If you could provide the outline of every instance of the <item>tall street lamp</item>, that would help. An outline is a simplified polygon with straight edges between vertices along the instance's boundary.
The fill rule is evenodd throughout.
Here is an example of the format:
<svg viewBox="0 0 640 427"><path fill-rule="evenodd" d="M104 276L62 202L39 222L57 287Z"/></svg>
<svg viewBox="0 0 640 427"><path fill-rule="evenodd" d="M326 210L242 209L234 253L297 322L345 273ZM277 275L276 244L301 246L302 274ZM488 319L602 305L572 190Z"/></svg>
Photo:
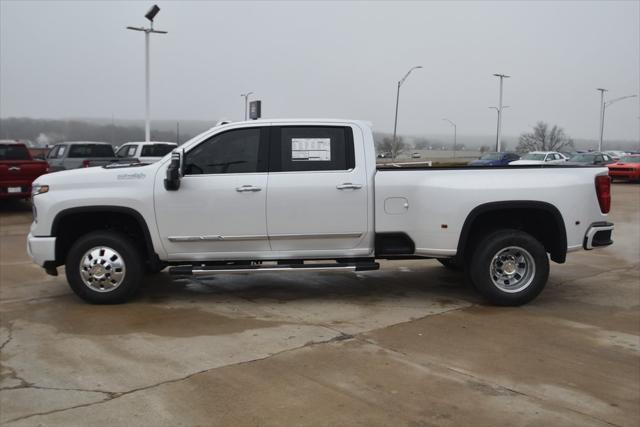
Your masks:
<svg viewBox="0 0 640 427"><path fill-rule="evenodd" d="M414 66L408 71L402 79L398 81L397 86L397 93L395 113L394 127L393 138L393 150L392 157L394 161L395 159L397 149L396 140L397 130L398 112L399 100L400 88L404 82L408 77L413 70L423 68L422 66Z"/></svg>
<svg viewBox="0 0 640 427"><path fill-rule="evenodd" d="M167 31L155 30L153 28L153 21L160 9L157 5L155 5L144 15L150 22L150 28L140 27L134 27L128 26L127 29L137 31L145 32L145 141L150 142L150 72L149 49L150 33L167 34Z"/></svg>
<svg viewBox="0 0 640 427"><path fill-rule="evenodd" d="M600 137L599 142L598 151L602 151L603 142L604 126L606 108L615 103L625 99L634 98L638 95L628 95L624 96L608 101L604 102L604 95L605 89L598 88L597 90L601 92L601 110L600 133Z"/></svg>
<svg viewBox="0 0 640 427"><path fill-rule="evenodd" d="M444 118L443 120L448 122L453 126L454 132L454 138L453 147L454 155L454 159L456 158L456 154L457 138L457 126L454 122L447 118Z"/></svg>
<svg viewBox="0 0 640 427"><path fill-rule="evenodd" d="M499 88L499 103L497 111L498 111L497 135L496 138L496 152L500 152L501 150L502 123L502 113L503 107L502 103L503 95L503 82L504 78L509 78L510 76L503 74L492 74L500 79Z"/></svg>
<svg viewBox="0 0 640 427"><path fill-rule="evenodd" d="M249 96L253 94L253 92L247 92L249 93L239 95L242 97L244 97L245 103L245 111L244 120L246 121L248 118L248 100Z"/></svg>

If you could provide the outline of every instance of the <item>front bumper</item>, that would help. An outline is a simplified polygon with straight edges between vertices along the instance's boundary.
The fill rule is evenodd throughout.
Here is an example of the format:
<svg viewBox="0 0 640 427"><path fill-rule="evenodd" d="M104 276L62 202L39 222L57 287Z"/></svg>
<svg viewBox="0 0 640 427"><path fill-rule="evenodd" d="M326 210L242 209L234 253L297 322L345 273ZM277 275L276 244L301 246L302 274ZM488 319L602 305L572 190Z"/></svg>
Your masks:
<svg viewBox="0 0 640 427"><path fill-rule="evenodd" d="M583 246L585 250L590 250L597 247L602 247L611 245L613 243L612 239L612 235L614 228L614 224L609 222L597 222L591 224L584 237Z"/></svg>
<svg viewBox="0 0 640 427"><path fill-rule="evenodd" d="M55 262L55 247L56 237L36 237L29 233L27 240L27 253L35 263L44 268L46 263L49 265Z"/></svg>

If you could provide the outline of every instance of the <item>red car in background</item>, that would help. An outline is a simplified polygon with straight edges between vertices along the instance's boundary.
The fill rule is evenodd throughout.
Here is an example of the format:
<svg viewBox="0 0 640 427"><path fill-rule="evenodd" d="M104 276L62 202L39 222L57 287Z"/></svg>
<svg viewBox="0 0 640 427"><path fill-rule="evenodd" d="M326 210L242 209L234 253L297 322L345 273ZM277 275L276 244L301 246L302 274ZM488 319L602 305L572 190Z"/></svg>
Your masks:
<svg viewBox="0 0 640 427"><path fill-rule="evenodd" d="M615 178L624 179L632 181L636 181L640 180L640 155L627 155L621 157L619 161L608 165L609 171L609 175L613 181Z"/></svg>
<svg viewBox="0 0 640 427"><path fill-rule="evenodd" d="M34 180L41 175L48 172L48 165L46 161L38 160L33 160L27 146L23 143L2 141L0 144L0 199L14 198L23 199L28 199L31 195L31 185Z"/></svg>

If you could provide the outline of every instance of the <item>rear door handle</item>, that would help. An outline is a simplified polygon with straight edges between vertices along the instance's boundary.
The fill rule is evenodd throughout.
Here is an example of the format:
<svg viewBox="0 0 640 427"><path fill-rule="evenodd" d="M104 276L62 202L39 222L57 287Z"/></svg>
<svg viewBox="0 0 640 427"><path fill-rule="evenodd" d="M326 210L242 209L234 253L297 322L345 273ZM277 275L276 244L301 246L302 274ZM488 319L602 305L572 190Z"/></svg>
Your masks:
<svg viewBox="0 0 640 427"><path fill-rule="evenodd" d="M350 189L358 189L362 188L362 185L360 184L355 184L347 182L336 186L336 188L339 190Z"/></svg>
<svg viewBox="0 0 640 427"><path fill-rule="evenodd" d="M257 192L261 191L261 188L260 187L256 187L252 185L244 185L240 187L236 187L236 191L239 192Z"/></svg>

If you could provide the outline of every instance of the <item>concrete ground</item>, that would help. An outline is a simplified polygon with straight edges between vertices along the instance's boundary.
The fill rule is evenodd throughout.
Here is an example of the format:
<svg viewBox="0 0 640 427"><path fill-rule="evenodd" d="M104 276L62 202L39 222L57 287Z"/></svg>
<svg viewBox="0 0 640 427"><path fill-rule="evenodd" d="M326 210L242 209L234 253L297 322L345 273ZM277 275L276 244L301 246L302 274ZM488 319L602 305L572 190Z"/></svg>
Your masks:
<svg viewBox="0 0 640 427"><path fill-rule="evenodd" d="M304 425L428 426L433 425L616 425L640 425L640 185L614 184L612 218L616 222L615 245L599 251L572 253L565 265L552 264L549 286L537 300L521 308L487 307L462 284L462 275L445 270L435 261L384 262L382 270L360 274L320 273L223 276L199 281L172 280L164 273L149 278L140 297L127 305L91 307L72 295L63 276L49 277L26 258L25 239L31 215L27 204L2 204L0 215L0 423L13 426L50 425L214 425L253 426Z"/></svg>

